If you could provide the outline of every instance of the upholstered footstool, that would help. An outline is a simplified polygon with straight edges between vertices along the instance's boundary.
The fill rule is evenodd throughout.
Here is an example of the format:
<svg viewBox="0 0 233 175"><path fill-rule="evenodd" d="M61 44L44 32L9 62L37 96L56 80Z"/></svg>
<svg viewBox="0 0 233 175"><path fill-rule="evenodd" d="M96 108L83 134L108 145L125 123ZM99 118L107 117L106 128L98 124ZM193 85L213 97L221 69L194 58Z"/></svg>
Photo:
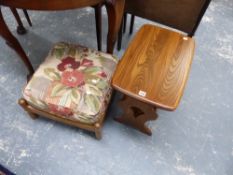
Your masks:
<svg viewBox="0 0 233 175"><path fill-rule="evenodd" d="M23 98L19 99L19 104L27 111L32 118L37 118L39 115L45 117L74 126L94 132L97 138L101 139L101 130L106 111L110 100L112 89L110 85L110 82L118 60L112 55L90 49L86 47L61 42L54 45L54 46L45 60L39 67L29 81L23 91Z"/></svg>

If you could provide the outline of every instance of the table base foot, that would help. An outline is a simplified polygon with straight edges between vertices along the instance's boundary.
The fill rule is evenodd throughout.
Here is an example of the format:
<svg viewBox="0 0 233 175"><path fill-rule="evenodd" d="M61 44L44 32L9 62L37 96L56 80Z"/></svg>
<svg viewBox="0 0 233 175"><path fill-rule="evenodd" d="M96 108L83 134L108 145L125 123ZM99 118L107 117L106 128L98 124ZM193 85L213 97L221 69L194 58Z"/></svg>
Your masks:
<svg viewBox="0 0 233 175"><path fill-rule="evenodd" d="M142 102L130 97L126 96L124 96L122 100L119 102L119 106L123 109L123 115L117 118L113 118L116 119L114 120L119 122L130 126L142 132L143 133L148 135L151 136L152 134L151 130L146 126L146 122L152 120L156 120L158 116L156 112L156 108L148 104Z"/></svg>

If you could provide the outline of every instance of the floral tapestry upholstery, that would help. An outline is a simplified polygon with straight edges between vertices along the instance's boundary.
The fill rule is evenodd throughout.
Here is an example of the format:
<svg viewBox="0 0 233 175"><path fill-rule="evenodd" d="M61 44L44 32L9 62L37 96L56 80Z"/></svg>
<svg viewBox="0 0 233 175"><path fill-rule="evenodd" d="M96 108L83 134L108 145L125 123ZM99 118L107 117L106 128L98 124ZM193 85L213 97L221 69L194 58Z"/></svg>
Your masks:
<svg viewBox="0 0 233 175"><path fill-rule="evenodd" d="M48 112L54 113L59 116L90 124L94 123L105 113L111 94L110 82L118 60L112 55L97 51L81 46L61 42L54 45L54 46L45 60L36 71L24 90L23 95L25 99L30 105Z"/></svg>

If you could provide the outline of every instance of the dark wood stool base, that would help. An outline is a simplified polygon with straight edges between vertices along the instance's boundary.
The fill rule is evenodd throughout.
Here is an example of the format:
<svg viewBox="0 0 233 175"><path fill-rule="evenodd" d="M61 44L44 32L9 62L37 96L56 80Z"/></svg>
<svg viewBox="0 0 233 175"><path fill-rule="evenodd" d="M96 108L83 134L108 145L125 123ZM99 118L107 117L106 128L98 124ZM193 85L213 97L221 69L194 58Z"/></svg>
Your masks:
<svg viewBox="0 0 233 175"><path fill-rule="evenodd" d="M156 120L158 116L156 112L156 108L151 105L147 104L130 97L125 95L121 101L120 100L119 105L123 111L123 115L117 118L113 118L117 121L124 124L129 125L138 130L150 136L152 135L152 133L150 129L146 126L146 122L152 120Z"/></svg>

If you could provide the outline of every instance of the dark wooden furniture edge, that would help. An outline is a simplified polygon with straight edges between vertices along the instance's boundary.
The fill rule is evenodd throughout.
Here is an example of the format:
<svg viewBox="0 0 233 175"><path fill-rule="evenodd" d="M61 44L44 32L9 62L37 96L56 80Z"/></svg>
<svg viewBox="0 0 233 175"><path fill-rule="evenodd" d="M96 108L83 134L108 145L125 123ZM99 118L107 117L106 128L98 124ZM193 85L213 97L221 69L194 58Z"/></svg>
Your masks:
<svg viewBox="0 0 233 175"><path fill-rule="evenodd" d="M93 7L95 11L95 15L96 31L97 43L98 51L101 51L102 49L102 9L101 11L102 7L102 4L97 4L97 5Z"/></svg>
<svg viewBox="0 0 233 175"><path fill-rule="evenodd" d="M107 0L105 4L106 4L106 7L108 15L108 26L107 47L108 45L107 52L109 53L113 53L114 47L120 27L123 15L125 3L125 0Z"/></svg>
<svg viewBox="0 0 233 175"><path fill-rule="evenodd" d="M212 0L206 0L206 1L203 6L200 13L194 26L192 32L188 34L189 37L193 37L202 19L202 18L204 15L211 1Z"/></svg>
<svg viewBox="0 0 233 175"><path fill-rule="evenodd" d="M31 10L53 11L61 10L65 10L72 9L81 8L89 6L94 6L100 3L102 3L105 1L103 0L69 0L69 2L68 4L66 0L59 0L53 1L55 0L50 0L45 2L41 0L34 1L28 0L10 0L12 1L6 0L0 0L0 5L5 6L16 8L26 9Z"/></svg>
<svg viewBox="0 0 233 175"><path fill-rule="evenodd" d="M122 33L120 33L122 30L123 27L123 32L124 34L126 29L127 14L130 14L131 15L130 24L129 34L131 35L133 33L133 29L134 25L135 15L134 15L130 13L124 13L123 24L119 30L117 45L117 48L119 52L121 49L122 37ZM206 0L202 7L195 23L191 32L190 32L186 34L190 37L193 37L194 36L197 29L208 7L211 2L211 0ZM162 23L157 21L158 24L163 25ZM172 26L167 25L168 27L173 28ZM185 31L183 31L178 29L178 31L183 32Z"/></svg>
<svg viewBox="0 0 233 175"><path fill-rule="evenodd" d="M116 40L118 31L120 27L122 17L125 3L125 0L78 0L80 1L74 0L70 0L70 3L68 3L64 0L54 0L46 1L46 3L40 3L43 1L19 0L0 0L0 34L11 48L16 51L19 56L26 66L29 72L29 76L33 74L34 70L29 59L23 49L19 42L12 34L8 28L3 18L1 10L1 6L7 6L13 8L19 8L33 10L44 10L42 11L51 10L64 10L71 9L80 8L88 6L94 6L100 3L104 3L106 5L108 16L108 25L107 48L107 52L112 54L114 49L114 45Z"/></svg>

